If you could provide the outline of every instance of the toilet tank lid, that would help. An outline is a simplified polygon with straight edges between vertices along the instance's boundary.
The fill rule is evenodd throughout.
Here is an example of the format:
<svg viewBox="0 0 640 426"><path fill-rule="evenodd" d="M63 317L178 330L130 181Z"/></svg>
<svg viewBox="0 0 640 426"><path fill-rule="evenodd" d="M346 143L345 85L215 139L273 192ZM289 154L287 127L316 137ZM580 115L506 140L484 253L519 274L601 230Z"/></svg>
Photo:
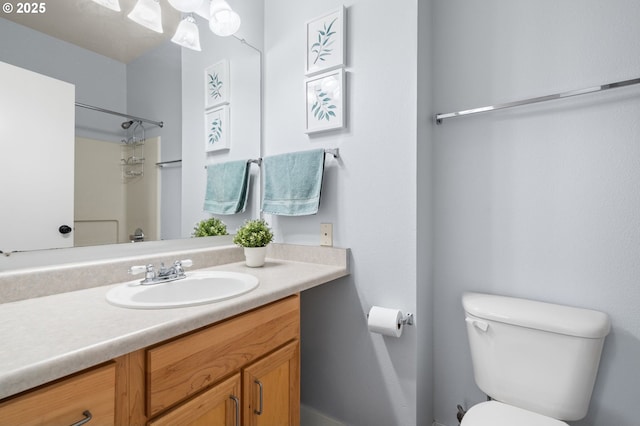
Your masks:
<svg viewBox="0 0 640 426"><path fill-rule="evenodd" d="M463 293L462 303L466 313L479 318L566 335L587 338L603 338L610 332L610 321L607 314L597 311L518 298L478 293Z"/></svg>

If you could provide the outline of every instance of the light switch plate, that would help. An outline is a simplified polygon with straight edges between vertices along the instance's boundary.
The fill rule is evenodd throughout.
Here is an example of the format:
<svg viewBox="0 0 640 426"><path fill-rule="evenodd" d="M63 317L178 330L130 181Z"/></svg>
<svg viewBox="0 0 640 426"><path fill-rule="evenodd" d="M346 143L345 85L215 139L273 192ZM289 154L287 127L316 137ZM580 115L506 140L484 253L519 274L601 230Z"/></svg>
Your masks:
<svg viewBox="0 0 640 426"><path fill-rule="evenodd" d="M329 247L333 246L333 228L331 223L321 223L320 228L320 245L323 246L329 246Z"/></svg>

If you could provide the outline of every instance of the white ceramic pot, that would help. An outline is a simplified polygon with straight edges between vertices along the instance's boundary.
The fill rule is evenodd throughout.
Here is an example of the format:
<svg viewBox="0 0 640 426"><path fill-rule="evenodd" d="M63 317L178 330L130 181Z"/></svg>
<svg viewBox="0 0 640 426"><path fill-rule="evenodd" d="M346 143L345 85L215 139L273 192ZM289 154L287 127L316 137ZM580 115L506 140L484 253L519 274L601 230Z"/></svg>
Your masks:
<svg viewBox="0 0 640 426"><path fill-rule="evenodd" d="M267 248L266 246L264 247L245 247L244 250L246 265L249 267L260 267L264 265L266 256Z"/></svg>

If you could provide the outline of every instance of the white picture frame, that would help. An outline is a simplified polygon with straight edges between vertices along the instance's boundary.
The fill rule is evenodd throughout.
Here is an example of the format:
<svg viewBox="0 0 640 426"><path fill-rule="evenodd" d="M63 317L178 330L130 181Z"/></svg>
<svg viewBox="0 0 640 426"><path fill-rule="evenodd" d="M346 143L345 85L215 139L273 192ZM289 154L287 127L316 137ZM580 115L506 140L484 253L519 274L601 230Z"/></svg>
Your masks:
<svg viewBox="0 0 640 426"><path fill-rule="evenodd" d="M342 6L306 22L306 55L305 75L310 76L322 72L327 71L345 66L346 62L346 11L344 6Z"/></svg>
<svg viewBox="0 0 640 426"><path fill-rule="evenodd" d="M230 106L226 105L222 105L205 111L205 153L213 152L230 149Z"/></svg>
<svg viewBox="0 0 640 426"><path fill-rule="evenodd" d="M230 78L229 61L224 59L211 65L205 69L204 81L205 89L205 110L220 105L228 104L230 101Z"/></svg>
<svg viewBox="0 0 640 426"><path fill-rule="evenodd" d="M344 69L340 68L310 77L305 79L306 108L305 119L305 133L309 134L319 132L330 130L340 129L345 127L345 92L344 88L345 74Z"/></svg>

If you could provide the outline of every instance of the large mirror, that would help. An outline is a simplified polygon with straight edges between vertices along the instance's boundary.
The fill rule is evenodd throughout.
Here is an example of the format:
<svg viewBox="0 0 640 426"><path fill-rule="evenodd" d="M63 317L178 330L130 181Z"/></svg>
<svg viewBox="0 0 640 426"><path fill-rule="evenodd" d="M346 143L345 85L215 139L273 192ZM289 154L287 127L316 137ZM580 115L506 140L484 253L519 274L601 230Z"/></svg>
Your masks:
<svg viewBox="0 0 640 426"><path fill-rule="evenodd" d="M20 229L23 235L36 238L50 232L60 239L60 226L68 225L73 231L63 234L61 248L73 239L72 247L136 241L136 230L141 229L145 241L188 238L196 222L210 216L202 210L206 181L206 164L260 157L261 85L262 5L251 2L228 1L243 19L240 30L233 37L220 37L210 31L205 16L209 0L203 0L202 13L193 15L199 30L201 48L199 52L178 46L170 40L184 15L172 8L166 0L160 0L164 33L158 34L127 19L137 0L120 0L121 12L115 12L90 0L48 1L39 13L19 13L17 1L4 2L13 6L0 15L0 61L73 85L75 91L73 167L46 160L45 152L36 145L47 140L2 140L4 156L9 155L14 166L11 176L2 176L3 180L17 186L29 179L34 180L41 191L34 196L19 195L18 202L11 202L11 223L3 223L3 228ZM205 153L205 68L225 59L230 65L230 149ZM74 188L57 188L56 192L72 191L74 207L72 223L60 221L45 231L36 231L32 225L36 220L20 223L19 218L53 216L53 201L44 201L51 190L42 189L47 179L70 167L74 169ZM221 217L231 232L246 219L257 215L257 191L253 191L247 210L243 214ZM5 123L16 128L13 135L27 134L19 130L42 124L40 112L33 112L20 123ZM6 253L53 247L32 245L12 247L0 230L0 249ZM150 120L142 121L105 112L100 109ZM252 186L256 187L257 171L252 170Z"/></svg>

